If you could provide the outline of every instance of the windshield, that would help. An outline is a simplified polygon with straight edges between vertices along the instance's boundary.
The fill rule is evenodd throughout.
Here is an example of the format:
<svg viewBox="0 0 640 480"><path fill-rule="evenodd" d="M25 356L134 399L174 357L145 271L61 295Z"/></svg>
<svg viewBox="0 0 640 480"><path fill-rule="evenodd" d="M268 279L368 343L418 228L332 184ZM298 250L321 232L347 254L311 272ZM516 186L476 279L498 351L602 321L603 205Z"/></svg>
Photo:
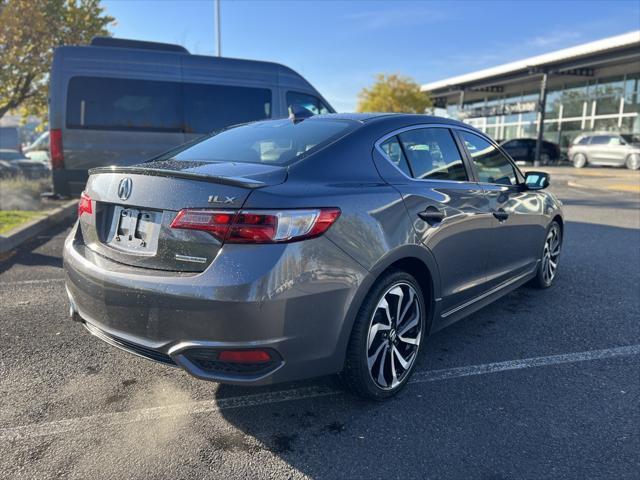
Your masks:
<svg viewBox="0 0 640 480"><path fill-rule="evenodd" d="M628 143L632 144L636 144L640 143L640 136L631 134L621 134L622 138Z"/></svg>
<svg viewBox="0 0 640 480"><path fill-rule="evenodd" d="M295 123L288 119L252 123L224 130L197 143L189 145L177 153L173 151L156 160L199 161L222 161L252 163L265 163L277 165L287 164L336 140L356 128L357 122L339 119L308 119Z"/></svg>

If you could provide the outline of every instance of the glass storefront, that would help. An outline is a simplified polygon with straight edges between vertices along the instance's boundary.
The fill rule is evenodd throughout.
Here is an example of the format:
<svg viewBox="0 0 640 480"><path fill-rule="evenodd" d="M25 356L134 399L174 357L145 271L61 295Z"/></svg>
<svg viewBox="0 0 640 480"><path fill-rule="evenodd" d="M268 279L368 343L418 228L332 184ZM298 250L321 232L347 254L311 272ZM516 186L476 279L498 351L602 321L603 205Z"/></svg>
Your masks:
<svg viewBox="0 0 640 480"><path fill-rule="evenodd" d="M640 134L640 72L616 77L569 83L558 89L548 90L545 114L545 139L559 144L565 150L573 139L584 132L597 131L615 131ZM462 120L485 132L497 140L505 140L524 137L534 138L537 134L537 111L538 93L524 92L519 95L486 98L482 101L465 103L462 109L457 105L447 105L447 113L450 117Z"/></svg>

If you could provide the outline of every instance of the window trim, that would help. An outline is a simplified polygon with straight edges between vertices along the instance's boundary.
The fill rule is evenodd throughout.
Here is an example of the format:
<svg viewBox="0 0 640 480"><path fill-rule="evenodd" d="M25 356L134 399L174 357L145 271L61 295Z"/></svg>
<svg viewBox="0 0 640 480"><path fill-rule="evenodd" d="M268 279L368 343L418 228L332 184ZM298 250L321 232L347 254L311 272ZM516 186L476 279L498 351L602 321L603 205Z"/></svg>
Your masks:
<svg viewBox="0 0 640 480"><path fill-rule="evenodd" d="M507 152L493 140L480 132L467 129L459 129L480 137L485 140L505 156L514 171L517 183L514 185L508 185L496 183L485 182L481 181L471 153L469 152L463 139L459 137L459 141L463 148L470 164L471 164L476 182L481 185L488 185L512 188L521 188L524 183L524 175Z"/></svg>
<svg viewBox="0 0 640 480"><path fill-rule="evenodd" d="M454 125L435 123L431 124L420 124L403 127L386 134L378 139L374 144L374 148L381 154L383 158L405 178L411 181L418 182L440 183L443 182L457 184L466 184L477 183L475 172L471 170L467 154L466 149L462 149L458 138L455 132L456 129L465 130L471 133L476 133L472 130ZM467 181L438 179L423 179L409 176L393 163L381 147L380 145L392 137L396 137L401 134L408 131L420 129L427 129L430 128L443 128L449 131L460 154L463 165L468 178ZM413 170L405 153L405 157L410 170L413 174ZM402 142L398 141L404 154L404 149Z"/></svg>

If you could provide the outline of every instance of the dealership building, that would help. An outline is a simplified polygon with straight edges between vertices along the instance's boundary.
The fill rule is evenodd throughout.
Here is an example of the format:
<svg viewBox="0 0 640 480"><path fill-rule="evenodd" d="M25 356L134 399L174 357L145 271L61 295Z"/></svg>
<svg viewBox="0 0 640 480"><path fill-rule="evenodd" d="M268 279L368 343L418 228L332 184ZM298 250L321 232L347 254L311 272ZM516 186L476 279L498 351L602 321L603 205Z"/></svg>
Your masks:
<svg viewBox="0 0 640 480"><path fill-rule="evenodd" d="M527 137L540 138L560 144L564 150L577 135L587 132L606 131L640 134L640 30L629 33L490 68L422 85L421 89L432 96L438 114L465 121L499 140Z"/></svg>

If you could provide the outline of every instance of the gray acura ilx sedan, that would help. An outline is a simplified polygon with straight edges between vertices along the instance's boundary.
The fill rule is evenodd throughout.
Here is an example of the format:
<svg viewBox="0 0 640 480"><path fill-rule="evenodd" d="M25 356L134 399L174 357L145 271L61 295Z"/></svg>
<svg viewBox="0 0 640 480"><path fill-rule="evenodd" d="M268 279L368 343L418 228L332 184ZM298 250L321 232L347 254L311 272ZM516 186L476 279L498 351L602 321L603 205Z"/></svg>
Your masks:
<svg viewBox="0 0 640 480"><path fill-rule="evenodd" d="M529 172L525 177L498 145L481 132L456 121L420 115L392 114L334 114L265 121L233 127L134 166L93 169L79 204L79 218L63 248L71 315L98 338L137 355L180 368L201 379L244 384L267 384L335 373L358 395L379 399L393 395L407 383L426 335L435 332L528 282L542 288L551 286L556 275L563 236L561 204L548 190L549 176L542 172Z"/></svg>

